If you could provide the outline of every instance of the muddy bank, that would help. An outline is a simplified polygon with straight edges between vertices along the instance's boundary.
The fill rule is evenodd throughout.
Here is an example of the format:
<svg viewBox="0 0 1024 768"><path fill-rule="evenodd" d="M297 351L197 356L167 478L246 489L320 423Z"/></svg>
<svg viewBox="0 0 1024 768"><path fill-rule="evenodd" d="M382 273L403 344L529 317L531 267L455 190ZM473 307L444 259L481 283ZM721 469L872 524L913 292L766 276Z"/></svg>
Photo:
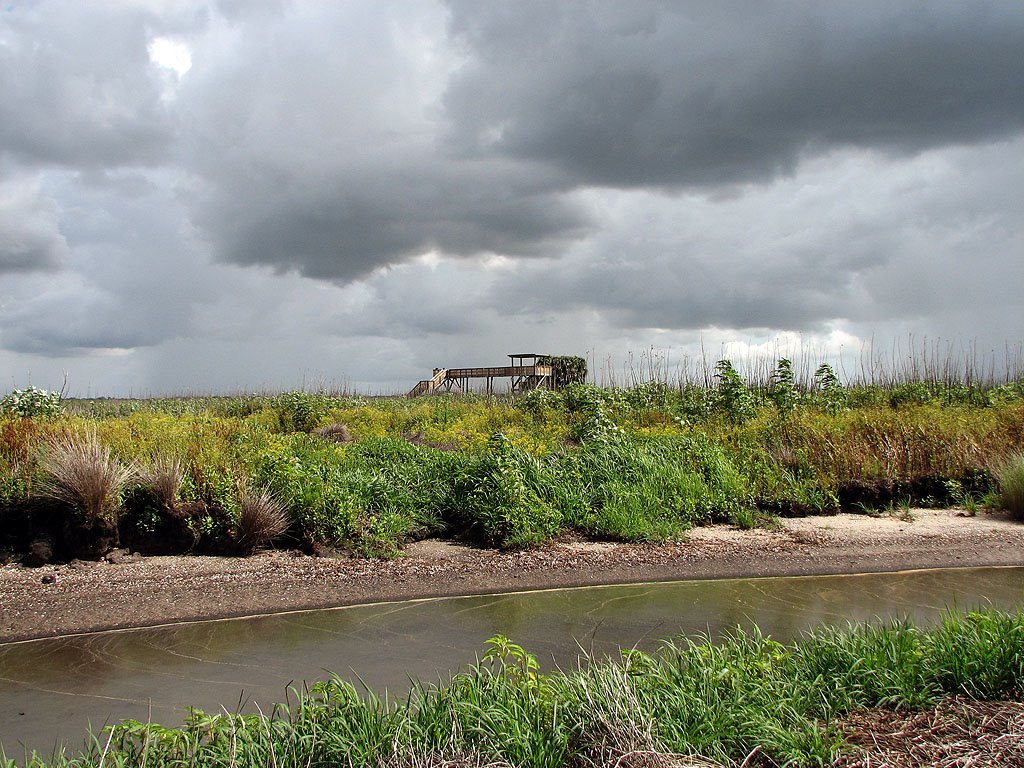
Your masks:
<svg viewBox="0 0 1024 768"><path fill-rule="evenodd" d="M630 545L566 540L526 552L507 553L429 541L410 546L401 558L388 562L353 559L313 558L294 552L265 552L249 558L193 557L126 558L120 562L82 562L31 569L18 566L0 567L0 642L106 629L424 597L656 580L850 573L940 567L1024 565L1024 525L999 514L981 513L973 518L957 510L914 510L903 518L848 515L781 520L775 530L741 531L722 526L694 529L683 543L667 545Z"/></svg>

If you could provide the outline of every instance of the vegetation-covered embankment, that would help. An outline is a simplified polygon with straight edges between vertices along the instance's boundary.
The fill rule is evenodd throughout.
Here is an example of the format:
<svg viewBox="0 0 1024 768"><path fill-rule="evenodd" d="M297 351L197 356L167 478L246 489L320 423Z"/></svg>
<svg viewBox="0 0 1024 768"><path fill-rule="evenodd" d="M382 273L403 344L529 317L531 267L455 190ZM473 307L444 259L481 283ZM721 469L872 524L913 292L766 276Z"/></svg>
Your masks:
<svg viewBox="0 0 1024 768"><path fill-rule="evenodd" d="M253 715L193 713L182 729L127 720L94 739L84 754L27 760L33 766L292 766L694 766L797 766L856 765L855 751L847 739L870 745L870 734L855 729L876 721L871 708L910 711L931 708L955 694L963 701L1019 699L1024 678L1024 614L984 611L949 615L938 626L925 629L903 622L843 630L823 628L792 644L782 645L754 631L737 631L718 644L679 638L652 654L624 650L620 659L584 661L576 671L540 674L534 657L502 636L492 639L482 661L443 685L417 685L406 699L389 703L337 679L315 685L289 705ZM973 764L988 764L983 749L995 749L1009 765L1024 759L1024 736L1008 732L999 742L967 744ZM905 733L905 742L919 740L921 734Z"/></svg>
<svg viewBox="0 0 1024 768"><path fill-rule="evenodd" d="M427 536L460 537L505 549L535 545L567 531L598 539L653 542L678 538L691 526L722 520L747 528L770 516L831 513L841 508L875 513L895 504L960 505L972 510L985 503L1021 509L1024 484L1024 381L993 387L930 380L844 388L826 365L802 387L785 360L763 384L750 385L724 360L708 386L654 382L624 389L575 384L560 392L536 391L514 398L477 396L371 399L296 392L270 397L56 402L37 393L19 393L0 418L0 550L33 562L99 555L117 545L152 553L204 552L245 553L275 541L316 551L325 546L372 556L393 556L408 541Z"/></svg>

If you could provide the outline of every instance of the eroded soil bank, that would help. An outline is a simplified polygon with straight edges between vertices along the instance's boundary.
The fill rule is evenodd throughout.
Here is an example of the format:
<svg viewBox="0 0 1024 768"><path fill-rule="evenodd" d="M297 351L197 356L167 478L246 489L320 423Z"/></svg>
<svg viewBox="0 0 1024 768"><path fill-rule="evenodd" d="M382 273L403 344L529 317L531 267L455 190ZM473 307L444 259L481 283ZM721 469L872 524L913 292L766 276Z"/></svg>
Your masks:
<svg viewBox="0 0 1024 768"><path fill-rule="evenodd" d="M511 553L465 547L437 541L418 542L395 561L309 557L290 551L265 552L249 558L191 557L124 558L121 562L82 562L31 569L18 566L0 567L0 642L116 628L425 597L657 580L853 573L941 567L1024 565L1024 525L995 512L968 516L964 511L914 509L904 516L843 515L780 520L776 529L743 531L721 526L694 529L682 544L632 545L564 540L541 548Z"/></svg>

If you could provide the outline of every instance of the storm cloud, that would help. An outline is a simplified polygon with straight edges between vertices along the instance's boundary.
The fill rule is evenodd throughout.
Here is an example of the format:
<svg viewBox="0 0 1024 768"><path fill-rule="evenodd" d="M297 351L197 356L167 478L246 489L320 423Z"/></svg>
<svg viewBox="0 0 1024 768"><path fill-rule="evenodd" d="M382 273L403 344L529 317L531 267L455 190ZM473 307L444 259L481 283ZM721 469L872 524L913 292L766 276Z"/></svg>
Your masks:
<svg viewBox="0 0 1024 768"><path fill-rule="evenodd" d="M848 342L910 333L979 339L993 347L1024 338L1019 298L1024 226L1024 5L1012 2L618 2L598 0L487 2L159 2L77 3L9 2L0 9L0 366L15 383L20 371L83 371L90 386L153 391L288 385L320 375L382 387L416 378L434 364L486 364L514 348L572 352L656 345L691 347L703 338L767 340L795 335Z"/></svg>
<svg viewBox="0 0 1024 768"><path fill-rule="evenodd" d="M1024 10L1012 3L749 3L745 2L651 3L582 2L482 3L455 0L452 27L470 60L453 78L445 97L451 123L449 140L453 146L553 165L565 171L575 186L713 188L732 182L764 181L794 170L801 158L847 145L908 154L938 145L974 143L1017 133L1024 122Z"/></svg>
<svg viewBox="0 0 1024 768"><path fill-rule="evenodd" d="M45 193L38 178L21 178L13 181L0 179L0 274L55 269L61 266L66 256L67 244L59 229L60 213L56 201Z"/></svg>
<svg viewBox="0 0 1024 768"><path fill-rule="evenodd" d="M95 4L34 2L6 4L0 16L0 155L24 164L103 168L139 163L154 164L166 158L174 136L173 117L161 102L159 79L151 67L146 47L150 28L158 22L154 14L129 6Z"/></svg>
<svg viewBox="0 0 1024 768"><path fill-rule="evenodd" d="M212 54L211 68L182 91L181 110L195 109L189 128L195 170L206 182L195 219L218 244L221 258L240 264L265 264L319 278L349 280L431 249L459 256L493 253L521 257L556 254L598 228L568 196L588 187L709 191L793 174L801 160L849 145L904 156L939 145L979 143L1011 135L1024 125L1024 12L1010 4L894 6L887 4L453 3L443 28L437 18L417 19L439 37L450 35L451 51L440 55L413 34L396 34L397 7L367 17L351 4L311 13L307 6L256 29L244 24L231 34L232 55ZM353 23L357 44L340 48L334 31Z"/></svg>

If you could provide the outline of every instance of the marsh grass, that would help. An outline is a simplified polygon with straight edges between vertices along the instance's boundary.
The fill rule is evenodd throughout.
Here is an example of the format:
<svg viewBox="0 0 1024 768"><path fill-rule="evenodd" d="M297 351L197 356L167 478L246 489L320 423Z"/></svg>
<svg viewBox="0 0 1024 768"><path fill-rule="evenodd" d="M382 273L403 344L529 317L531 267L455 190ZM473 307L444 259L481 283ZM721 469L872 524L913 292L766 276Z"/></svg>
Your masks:
<svg viewBox="0 0 1024 768"><path fill-rule="evenodd" d="M37 493L42 496L61 501L73 507L87 520L116 522L120 509L120 493L134 476L134 466L122 464L106 446L102 445L94 431L88 431L83 435L64 433L51 439L43 465L45 474L37 487Z"/></svg>
<svg viewBox="0 0 1024 768"><path fill-rule="evenodd" d="M251 554L273 542L288 531L290 523L286 505L272 493L265 489L256 491L243 487L239 495L239 517L235 537L236 547L244 554Z"/></svg>
<svg viewBox="0 0 1024 768"><path fill-rule="evenodd" d="M1009 456L998 465L995 472L1002 506L1013 514L1018 520L1024 520L1024 452L1015 452Z"/></svg>
<svg viewBox="0 0 1024 768"><path fill-rule="evenodd" d="M159 768L176 765L209 766L499 766L558 768L565 766L656 766L664 768L755 765L826 766L836 761L849 766L850 745L841 726L853 715L885 708L909 716L941 705L954 693L963 700L995 700L1019 695L1024 680L1024 614L986 611L947 614L936 627L919 627L908 621L818 629L792 644L782 645L754 630L736 630L717 644L704 639L676 638L651 654L629 649L614 659L581 658L577 669L544 675L533 670L528 653L504 638L495 638L485 658L443 684L415 684L406 699L386 700L335 677L296 694L295 700L258 714L193 712L181 729L127 720L93 739L83 753L27 761L35 767L88 768L117 765Z"/></svg>
<svg viewBox="0 0 1024 768"><path fill-rule="evenodd" d="M185 477L184 468L178 458L164 454L158 454L147 464L138 466L135 473L135 480L142 486L152 493L166 512L177 509L181 490Z"/></svg>
<svg viewBox="0 0 1024 768"><path fill-rule="evenodd" d="M408 541L425 536L458 537L505 549L535 546L568 531L597 539L637 542L678 541L690 527L722 520L746 528L777 516L828 514L857 507L884 510L896 503L966 506L976 513L998 491L994 473L1006 456L1024 451L1024 382L998 383L971 370L958 380L929 353L928 362L855 385L832 367L786 358L753 368L723 359L700 376L675 385L663 376L640 377L627 389L575 383L560 392L536 391L517 398L480 395L366 399L326 392L149 401L74 401L61 421L0 417L0 505L26 505L45 472L42 448L52 434L92 432L113 457L151 467L145 483L162 502L142 512L149 528L159 523L153 510L170 509L174 498L189 508L201 551L231 551L231 523L240 519L239 486L269 489L284 503L297 540L310 550L321 544L367 556L394 557ZM160 481L150 456L178 456L182 478L175 492L175 471Z"/></svg>

